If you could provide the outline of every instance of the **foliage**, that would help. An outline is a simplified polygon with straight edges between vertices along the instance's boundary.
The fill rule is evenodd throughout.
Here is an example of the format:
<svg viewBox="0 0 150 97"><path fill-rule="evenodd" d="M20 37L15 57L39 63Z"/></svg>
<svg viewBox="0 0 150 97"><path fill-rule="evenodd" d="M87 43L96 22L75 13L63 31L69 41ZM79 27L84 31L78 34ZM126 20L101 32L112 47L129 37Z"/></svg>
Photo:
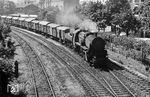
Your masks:
<svg viewBox="0 0 150 97"><path fill-rule="evenodd" d="M4 13L8 14L12 14L15 13L16 7L15 3L12 1L8 1L8 4L6 8L5 7L6 12Z"/></svg>
<svg viewBox="0 0 150 97"><path fill-rule="evenodd" d="M117 32L117 25L118 25L120 30L119 30L117 34L120 34L121 30L122 31L126 32L127 37L128 36L130 31L132 31L136 33L139 29L141 25L140 21L134 16L130 6L130 2L129 4L128 0L110 0L106 2L106 5L102 4L101 2L97 2L83 3L81 7L78 10L78 12L83 14L93 21L97 23L98 28L105 28L107 25L112 26L113 30L113 31Z"/></svg>
<svg viewBox="0 0 150 97"><path fill-rule="evenodd" d="M110 33L99 33L99 36L103 38L108 44L107 45L107 48L114 51L127 57L130 57L139 61L145 61L146 56L150 54L150 45L147 43L143 41L134 39L129 37L124 36L120 37L118 37L114 35L113 35ZM112 44L110 45L112 46L108 45L109 44Z"/></svg>
<svg viewBox="0 0 150 97"><path fill-rule="evenodd" d="M143 50L145 53L146 54L150 54L150 45L147 43L143 41L138 40L128 37L124 36L118 37L114 35L113 35L110 33L99 33L100 37L101 37L108 42L111 43L115 44L117 46L122 46L126 49L134 49L138 51L139 51Z"/></svg>
<svg viewBox="0 0 150 97"><path fill-rule="evenodd" d="M10 37L9 34L11 31L9 26L5 24L1 23L0 24L0 38L1 36L0 45L1 45L0 48L0 77L1 75L0 79L0 83L1 82L4 84L0 84L0 85L2 89L2 93L7 93L7 86L10 81L12 81L15 76L14 75L14 71L13 60L15 53L16 47L14 46L14 42L12 42ZM8 39L9 36L9 41Z"/></svg>
<svg viewBox="0 0 150 97"><path fill-rule="evenodd" d="M13 64L12 66L13 62L13 61L9 59L2 59L4 60L0 60L0 70L1 70L6 74L7 74L9 79L11 80L14 76L13 69Z"/></svg>
<svg viewBox="0 0 150 97"><path fill-rule="evenodd" d="M60 10L56 7L50 7L49 6L48 11L46 15L46 19L49 21L54 23L55 21L56 23L56 17L59 11Z"/></svg>
<svg viewBox="0 0 150 97"><path fill-rule="evenodd" d="M130 5L128 1L129 0L108 0L106 3L107 9L109 12L109 13L113 15L114 14L118 13L125 12L131 9Z"/></svg>
<svg viewBox="0 0 150 97"><path fill-rule="evenodd" d="M143 31L144 36L143 34L144 38L146 35L144 34L149 33L150 33L150 23L149 25L150 19L150 1L145 2L143 5L140 6L138 14L139 12L140 14L139 18L140 18L142 24L141 31L142 33Z"/></svg>
<svg viewBox="0 0 150 97"><path fill-rule="evenodd" d="M0 14L11 14L15 13L16 7L15 3L12 1L6 1L6 3L5 3L2 1L0 1L0 7L1 11L0 9Z"/></svg>
<svg viewBox="0 0 150 97"><path fill-rule="evenodd" d="M49 7L46 9L42 9L39 13L38 18L41 20L46 20L50 22L57 22L55 21L56 19L56 15L58 14L59 10L57 7Z"/></svg>
<svg viewBox="0 0 150 97"><path fill-rule="evenodd" d="M129 31L132 31L137 32L137 31L140 26L140 22L133 14L129 3L128 0L110 0L106 3L108 11L111 15L112 19L111 22L112 25L118 25L122 28L121 30L125 32L126 32L127 37L129 35Z"/></svg>
<svg viewBox="0 0 150 97"><path fill-rule="evenodd" d="M90 2L88 3L83 3L82 7L79 8L78 11L79 12L83 14L85 16L86 16L94 22L97 23L98 28L100 29L101 28L105 28L106 26L106 21L107 15L106 6L104 5L100 2Z"/></svg>

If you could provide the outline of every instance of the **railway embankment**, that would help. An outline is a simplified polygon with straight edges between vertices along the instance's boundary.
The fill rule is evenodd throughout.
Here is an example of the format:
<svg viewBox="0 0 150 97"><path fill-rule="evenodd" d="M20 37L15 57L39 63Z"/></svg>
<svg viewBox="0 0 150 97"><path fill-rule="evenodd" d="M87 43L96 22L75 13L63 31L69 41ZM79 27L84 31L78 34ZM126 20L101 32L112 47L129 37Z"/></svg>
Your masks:
<svg viewBox="0 0 150 97"><path fill-rule="evenodd" d="M118 65L125 68L126 69L138 75L139 76L143 77L145 79L150 80L150 74L149 76L150 72L150 71L146 71L145 68L146 68L143 64L142 62L135 60L129 57L127 59L127 57L122 55L118 53L116 53L112 51L108 50L108 53L109 57L111 60L112 61Z"/></svg>

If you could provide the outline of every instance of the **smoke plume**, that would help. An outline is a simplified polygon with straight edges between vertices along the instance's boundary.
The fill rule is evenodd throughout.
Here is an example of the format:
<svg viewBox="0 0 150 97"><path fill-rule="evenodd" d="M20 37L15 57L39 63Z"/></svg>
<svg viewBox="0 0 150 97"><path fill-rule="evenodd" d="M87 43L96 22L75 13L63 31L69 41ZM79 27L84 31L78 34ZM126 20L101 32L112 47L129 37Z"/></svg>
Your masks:
<svg viewBox="0 0 150 97"><path fill-rule="evenodd" d="M98 32L97 25L96 23L91 20L87 19L83 21L77 26L81 29L86 30L94 32Z"/></svg>
<svg viewBox="0 0 150 97"><path fill-rule="evenodd" d="M60 24L72 27L77 27L82 21L79 17L73 10L73 8L69 8L71 9L61 11L57 16L56 18L56 22L59 24Z"/></svg>
<svg viewBox="0 0 150 97"><path fill-rule="evenodd" d="M83 30L93 31L96 32L98 31L97 26L97 24L92 21L88 19L85 19L81 18L81 16L77 13L75 12L76 8L75 6L78 4L73 3L74 0L64 0L65 2L64 10L63 10L59 12L61 13L57 14L56 19L56 23L67 26L72 27L77 27ZM69 4L72 2L73 4ZM76 0L78 1L80 0ZM71 5L73 6L70 6Z"/></svg>

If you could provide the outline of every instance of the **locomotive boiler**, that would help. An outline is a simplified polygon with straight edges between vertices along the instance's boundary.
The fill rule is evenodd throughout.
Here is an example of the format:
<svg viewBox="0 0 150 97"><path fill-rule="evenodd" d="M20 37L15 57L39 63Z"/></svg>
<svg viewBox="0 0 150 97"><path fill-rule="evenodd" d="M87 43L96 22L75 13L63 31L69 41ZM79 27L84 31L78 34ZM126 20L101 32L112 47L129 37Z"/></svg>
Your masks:
<svg viewBox="0 0 150 97"><path fill-rule="evenodd" d="M91 32L80 30L79 30L74 33L74 37L73 42L75 50L83 56L86 61L90 62L91 65L93 66L93 65L97 67L98 66L104 66L107 59L107 51L105 49L105 44L106 44L104 40L102 38L98 37L97 36L98 33L96 32Z"/></svg>

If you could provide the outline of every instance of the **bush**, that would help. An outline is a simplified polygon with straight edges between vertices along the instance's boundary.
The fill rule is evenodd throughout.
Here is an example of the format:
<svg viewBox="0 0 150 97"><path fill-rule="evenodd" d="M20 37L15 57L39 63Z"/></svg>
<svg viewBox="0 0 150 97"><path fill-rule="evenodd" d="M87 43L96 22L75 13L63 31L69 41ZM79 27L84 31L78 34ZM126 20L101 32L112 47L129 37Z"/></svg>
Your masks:
<svg viewBox="0 0 150 97"><path fill-rule="evenodd" d="M150 45L149 44L145 42L140 40L136 40L136 39L124 36L120 36L118 37L110 33L99 33L99 36L103 38L106 42L115 44L117 46L122 46L126 49L134 49L140 51L143 49L141 48L145 48L142 50L146 53L150 54Z"/></svg>
<svg viewBox="0 0 150 97"><path fill-rule="evenodd" d="M123 36L116 36L111 33L99 33L99 36L103 38L108 44L112 44L110 45L112 46L108 45L106 45L111 47L107 47L108 48L109 48L115 52L119 53L120 54L124 55L128 57L130 57L137 60L142 61L144 57L150 54L150 45L144 41L134 39L134 38ZM144 56L143 58L142 54L143 52Z"/></svg>
<svg viewBox="0 0 150 97"><path fill-rule="evenodd" d="M10 31L11 33L11 30L9 26L5 24L2 24L1 22L0 29L0 39L1 37L0 42L0 77L1 75L0 80L1 83L2 81L2 85L0 82L0 87L2 87L2 93L5 94L7 93L7 86L10 81L13 80L14 76L14 68L13 63L16 47L14 46L14 42L12 42L10 37L9 36L8 38ZM9 38L9 40L7 39Z"/></svg>

